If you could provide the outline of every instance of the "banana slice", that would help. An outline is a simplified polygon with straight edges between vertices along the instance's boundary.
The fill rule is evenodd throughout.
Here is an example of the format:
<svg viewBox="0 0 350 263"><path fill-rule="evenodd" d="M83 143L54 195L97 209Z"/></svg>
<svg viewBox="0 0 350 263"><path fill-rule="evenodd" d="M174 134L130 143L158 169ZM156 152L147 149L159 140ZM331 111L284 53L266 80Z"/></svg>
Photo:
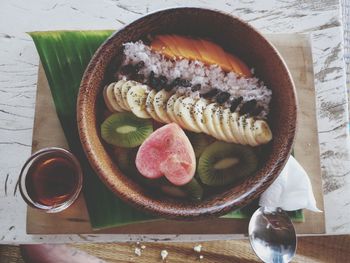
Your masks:
<svg viewBox="0 0 350 263"><path fill-rule="evenodd" d="M258 144L265 144L272 140L272 133L270 129L268 123L267 125L266 121L260 120L256 120L254 123L253 130L253 134L255 139Z"/></svg>
<svg viewBox="0 0 350 263"><path fill-rule="evenodd" d="M252 118L247 118L246 121L245 134L244 134L246 139L247 139L249 145L253 146L257 146L258 144L253 133L254 125L254 119Z"/></svg>
<svg viewBox="0 0 350 263"><path fill-rule="evenodd" d="M129 90L130 90L131 87L136 86L141 84L134 81L126 81L123 85L121 89L122 101L123 99L124 104L129 112L131 110L130 105L128 105L127 95Z"/></svg>
<svg viewBox="0 0 350 263"><path fill-rule="evenodd" d="M166 106L166 110L168 117L169 118L171 122L173 122L177 123L177 120L174 111L174 107L175 103L180 96L179 95L175 93L169 99Z"/></svg>
<svg viewBox="0 0 350 263"><path fill-rule="evenodd" d="M246 118L247 120L247 116L245 115L243 115L239 117L238 125L240 134L242 138L243 142L243 144L248 145L246 144L250 144L249 143L247 139L245 134L245 130L247 125Z"/></svg>
<svg viewBox="0 0 350 263"><path fill-rule="evenodd" d="M148 95L147 92L147 86L143 85L136 85L129 88L127 94L127 102L130 108L130 109L137 117L142 118L149 118L151 117L146 110L146 100Z"/></svg>
<svg viewBox="0 0 350 263"><path fill-rule="evenodd" d="M154 119L159 122L163 122L162 121L158 116L155 111L154 104L154 99L157 92L155 89L152 89L148 95L146 99L146 101L145 108L149 115Z"/></svg>
<svg viewBox="0 0 350 263"><path fill-rule="evenodd" d="M153 103L156 115L157 115L158 119L160 119L160 122L166 123L170 123L171 121L167 113L167 102L171 96L173 94L170 92L168 92L163 89L162 90L156 93Z"/></svg>
<svg viewBox="0 0 350 263"><path fill-rule="evenodd" d="M129 111L128 107L124 104L124 102L122 98L122 92L121 94L122 88L122 86L127 82L124 80L119 80L114 86L114 94L118 105L123 109L127 111Z"/></svg>
<svg viewBox="0 0 350 263"><path fill-rule="evenodd" d="M238 141L234 134L233 133L231 127L230 128L231 114L232 114L229 108L227 108L223 110L221 122L222 124L222 129L225 135L229 140L227 141L231 142L238 143Z"/></svg>
<svg viewBox="0 0 350 263"><path fill-rule="evenodd" d="M209 132L209 136L210 135L220 140L220 138L216 132L214 125L213 119L218 105L215 103L210 103L205 109L203 113L203 115L204 121Z"/></svg>
<svg viewBox="0 0 350 263"><path fill-rule="evenodd" d="M184 97L186 96L181 96L175 101L174 105L173 110L176 121L182 128L186 128L186 126L184 122L182 120L181 116L180 107L182 99L186 98Z"/></svg>
<svg viewBox="0 0 350 263"><path fill-rule="evenodd" d="M235 113L231 113L230 123L230 127L232 132L237 140L237 143L241 144L245 144L245 142L244 138L243 138L239 128L239 120L240 118L238 113L234 112Z"/></svg>
<svg viewBox="0 0 350 263"><path fill-rule="evenodd" d="M216 133L221 140L229 142L229 138L225 136L225 135L222 128L222 118L223 110L221 106L217 106L217 107L214 113L213 118L214 130L215 128Z"/></svg>
<svg viewBox="0 0 350 263"><path fill-rule="evenodd" d="M193 110L194 105L197 101L191 97L185 97L180 100L179 98L179 112L182 122L185 126L186 129L200 134L201 130L196 123L196 121L194 117ZM176 109L176 104L175 107Z"/></svg>
<svg viewBox="0 0 350 263"><path fill-rule="evenodd" d="M206 100L202 98L200 98L195 104L193 108L193 115L197 125L201 130L203 132L207 134L209 134L209 131L204 120L203 113L208 104Z"/></svg>
<svg viewBox="0 0 350 263"><path fill-rule="evenodd" d="M115 112L115 111L119 112L123 112L124 111L118 104L115 97L114 92L114 87L115 83L112 83L110 84L104 88L103 93L103 95L104 101L107 107L111 112Z"/></svg>

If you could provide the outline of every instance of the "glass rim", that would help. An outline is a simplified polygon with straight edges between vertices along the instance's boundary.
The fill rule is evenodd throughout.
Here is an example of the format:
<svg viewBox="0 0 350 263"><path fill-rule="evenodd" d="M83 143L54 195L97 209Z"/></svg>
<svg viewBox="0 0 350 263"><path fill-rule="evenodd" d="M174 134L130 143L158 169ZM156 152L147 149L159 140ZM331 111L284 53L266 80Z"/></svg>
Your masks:
<svg viewBox="0 0 350 263"><path fill-rule="evenodd" d="M48 147L39 150L32 154L26 161L22 167L19 175L18 184L19 190L21 195L23 199L29 206L34 208L39 209L48 213L56 213L61 211L67 208L73 204L78 197L81 191L83 182L83 175L82 168L78 160L75 155L68 150L63 148L57 147ZM40 157L52 153L59 153L68 158L73 163L76 170L78 178L77 187L71 197L67 200L55 205L49 206L41 204L32 200L27 191L25 184L25 179L27 175L28 170L36 159Z"/></svg>

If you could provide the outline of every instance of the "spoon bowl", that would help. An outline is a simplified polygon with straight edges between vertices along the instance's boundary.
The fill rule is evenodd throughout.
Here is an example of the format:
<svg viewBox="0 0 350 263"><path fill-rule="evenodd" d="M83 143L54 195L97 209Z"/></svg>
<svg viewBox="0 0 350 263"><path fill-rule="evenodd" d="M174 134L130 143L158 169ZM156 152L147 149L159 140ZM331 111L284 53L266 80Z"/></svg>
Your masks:
<svg viewBox="0 0 350 263"><path fill-rule="evenodd" d="M261 207L254 212L249 223L248 233L250 242L253 249L256 254L263 262L274 263L285 263L290 262L296 253L297 241L295 229L287 213L280 208L271 208Z"/></svg>

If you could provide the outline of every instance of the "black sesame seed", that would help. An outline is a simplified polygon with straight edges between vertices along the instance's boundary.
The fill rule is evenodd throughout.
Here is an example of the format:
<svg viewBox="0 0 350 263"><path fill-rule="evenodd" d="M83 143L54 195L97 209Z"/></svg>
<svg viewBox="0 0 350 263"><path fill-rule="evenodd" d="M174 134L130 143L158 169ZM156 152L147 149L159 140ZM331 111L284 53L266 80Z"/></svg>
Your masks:
<svg viewBox="0 0 350 263"><path fill-rule="evenodd" d="M251 112L255 107L257 103L258 102L254 99L249 101L245 103L244 103L240 110L240 114L243 115Z"/></svg>
<svg viewBox="0 0 350 263"><path fill-rule="evenodd" d="M244 98L240 96L240 97L234 99L231 103L230 110L231 112L235 112L237 108L242 101L243 99Z"/></svg>
<svg viewBox="0 0 350 263"><path fill-rule="evenodd" d="M218 89L214 88L205 93L201 95L203 98L211 98L215 96L219 91Z"/></svg>
<svg viewBox="0 0 350 263"><path fill-rule="evenodd" d="M191 89L192 92L199 91L201 88L201 84L196 84L192 86Z"/></svg>
<svg viewBox="0 0 350 263"><path fill-rule="evenodd" d="M230 98L230 94L227 92L221 92L217 95L216 100L219 104L223 104L224 103Z"/></svg>

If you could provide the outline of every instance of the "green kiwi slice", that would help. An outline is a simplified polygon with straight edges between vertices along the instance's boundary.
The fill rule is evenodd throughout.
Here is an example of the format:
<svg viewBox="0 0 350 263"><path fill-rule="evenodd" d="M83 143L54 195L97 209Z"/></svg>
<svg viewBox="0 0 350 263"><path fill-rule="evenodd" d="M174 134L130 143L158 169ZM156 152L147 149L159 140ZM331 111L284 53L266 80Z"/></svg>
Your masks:
<svg viewBox="0 0 350 263"><path fill-rule="evenodd" d="M196 159L198 159L204 150L214 141L213 137L207 135L203 133L186 132L191 143L195 153Z"/></svg>
<svg viewBox="0 0 350 263"><path fill-rule="evenodd" d="M203 188L195 178L191 178L193 179L188 183L182 186L176 186L167 181L162 183L161 187L160 185L160 190L164 193L172 197L185 199L187 198L192 200L193 201L199 201L202 199L204 190L203 189Z"/></svg>
<svg viewBox="0 0 350 263"><path fill-rule="evenodd" d="M182 189L186 192L188 197L192 200L194 201L198 201L202 200L204 191L203 188L198 181L194 178L192 178L192 180L188 183L180 187Z"/></svg>
<svg viewBox="0 0 350 263"><path fill-rule="evenodd" d="M238 181L256 171L258 164L258 160L252 147L217 141L207 147L199 158L198 167L197 171L201 181L203 184L211 186L225 186Z"/></svg>
<svg viewBox="0 0 350 263"><path fill-rule="evenodd" d="M135 163L136 156L137 152L137 148L130 148L114 147L113 150L113 154L114 158L116 161L119 169L125 174L129 175L133 175L138 172Z"/></svg>
<svg viewBox="0 0 350 263"><path fill-rule="evenodd" d="M153 132L153 128L151 120L146 119L141 119L137 117L132 113L128 112L123 113L116 113L107 118L101 125L101 135L104 140L108 143L117 146L131 148L138 146Z"/></svg>
<svg viewBox="0 0 350 263"><path fill-rule="evenodd" d="M140 174L136 166L135 161L138 148L130 148L114 147L113 150L113 156L118 166L118 167L124 174L126 176L134 179L143 185L147 187L154 188L158 189L162 182L160 179L149 179Z"/></svg>

